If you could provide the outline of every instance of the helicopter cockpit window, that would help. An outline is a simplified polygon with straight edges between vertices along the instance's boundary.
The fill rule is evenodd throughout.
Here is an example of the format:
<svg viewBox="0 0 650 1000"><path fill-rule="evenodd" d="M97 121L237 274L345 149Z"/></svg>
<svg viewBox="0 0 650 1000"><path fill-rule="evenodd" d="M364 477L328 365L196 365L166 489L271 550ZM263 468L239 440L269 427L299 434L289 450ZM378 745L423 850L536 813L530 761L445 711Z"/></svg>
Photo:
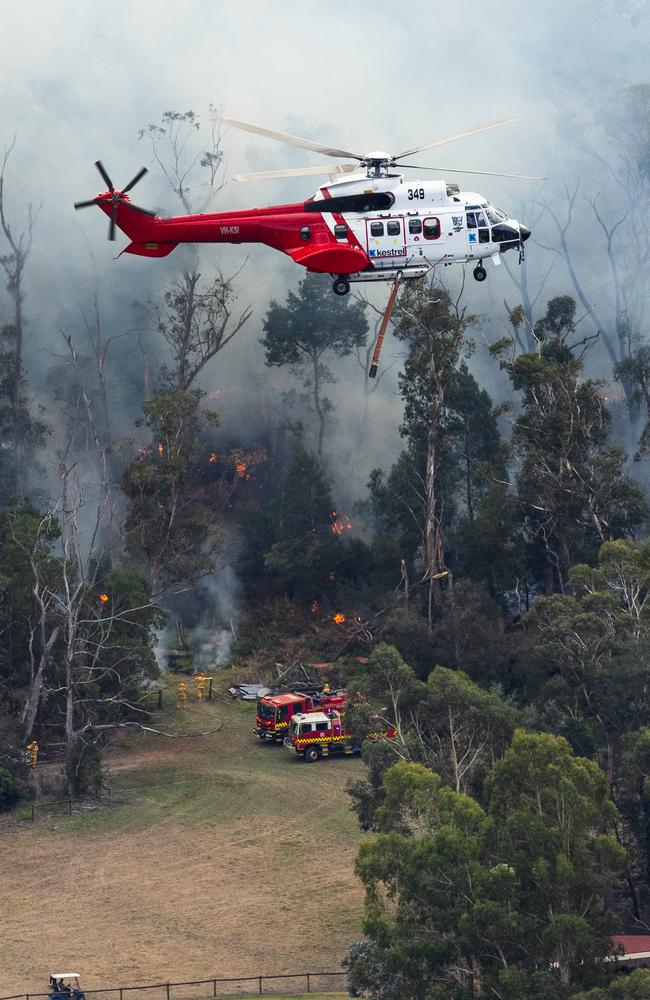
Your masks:
<svg viewBox="0 0 650 1000"><path fill-rule="evenodd" d="M440 221L436 218L429 218L424 220L423 225L423 231L426 239L439 239L441 232Z"/></svg>
<svg viewBox="0 0 650 1000"><path fill-rule="evenodd" d="M420 234L422 231L422 223L420 219L409 219L409 234Z"/></svg>
<svg viewBox="0 0 650 1000"><path fill-rule="evenodd" d="M378 237L384 235L384 227L383 223L379 222L371 222L370 227L370 232L373 237Z"/></svg>
<svg viewBox="0 0 650 1000"><path fill-rule="evenodd" d="M343 239L347 237L347 226L344 224L336 224L334 227L334 235L336 239Z"/></svg>
<svg viewBox="0 0 650 1000"><path fill-rule="evenodd" d="M468 230L470 228L476 228L476 218L474 212L468 212L466 218Z"/></svg>
<svg viewBox="0 0 650 1000"><path fill-rule="evenodd" d="M507 218L500 210L495 208L494 206L491 206L486 209L486 214L490 222L494 225L499 224L503 222L507 222Z"/></svg>
<svg viewBox="0 0 650 1000"><path fill-rule="evenodd" d="M387 224L387 234L395 236L400 234L401 230L400 221L389 221Z"/></svg>

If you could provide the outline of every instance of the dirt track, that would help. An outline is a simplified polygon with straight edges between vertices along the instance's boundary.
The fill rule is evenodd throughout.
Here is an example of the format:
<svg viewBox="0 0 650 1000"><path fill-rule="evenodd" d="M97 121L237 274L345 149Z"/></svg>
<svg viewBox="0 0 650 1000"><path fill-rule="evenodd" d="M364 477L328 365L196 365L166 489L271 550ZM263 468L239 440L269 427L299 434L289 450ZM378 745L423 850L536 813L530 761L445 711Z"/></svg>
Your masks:
<svg viewBox="0 0 650 1000"><path fill-rule="evenodd" d="M87 987L317 969L337 969L349 939L359 932L362 892L352 870L359 839L355 818L350 814L344 785L362 772L360 761L341 759L306 765L281 748L260 746L252 739L250 706L222 708L223 732L200 740L166 742L147 737L110 756L111 783L129 803L85 816L42 817L36 824L5 821L0 828L2 994L45 989L48 974L64 967L80 971ZM194 709L193 724L205 729L210 706Z"/></svg>

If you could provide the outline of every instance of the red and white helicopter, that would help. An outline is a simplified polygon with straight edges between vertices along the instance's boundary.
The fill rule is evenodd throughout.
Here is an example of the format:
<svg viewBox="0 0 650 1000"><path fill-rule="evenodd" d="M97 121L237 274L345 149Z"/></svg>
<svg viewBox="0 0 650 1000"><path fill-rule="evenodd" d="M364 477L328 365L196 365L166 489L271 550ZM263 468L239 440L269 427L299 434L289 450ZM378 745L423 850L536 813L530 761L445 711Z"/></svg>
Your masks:
<svg viewBox="0 0 650 1000"><path fill-rule="evenodd" d="M380 150L362 154L224 117L221 123L336 158L346 158L356 162L242 174L233 179L243 181L330 173L332 179L305 202L258 209L162 218L133 204L127 194L148 170L143 167L125 188L117 191L100 160L95 164L109 189L91 200L75 203L75 209L96 205L109 217L109 239L114 240L116 226L132 240L123 252L150 257L165 257L180 243L261 243L285 253L309 271L327 273L334 278L333 291L340 296L349 292L350 282L398 280L419 277L440 264L475 262L473 276L480 282L488 276L482 262L489 257L498 265L501 253L514 248L521 254L530 229L499 210L479 193L459 190L458 185L441 180L405 181L400 168L474 174L530 180L544 179L513 174L417 166L400 161L417 153L517 121L514 117L499 120L394 155Z"/></svg>

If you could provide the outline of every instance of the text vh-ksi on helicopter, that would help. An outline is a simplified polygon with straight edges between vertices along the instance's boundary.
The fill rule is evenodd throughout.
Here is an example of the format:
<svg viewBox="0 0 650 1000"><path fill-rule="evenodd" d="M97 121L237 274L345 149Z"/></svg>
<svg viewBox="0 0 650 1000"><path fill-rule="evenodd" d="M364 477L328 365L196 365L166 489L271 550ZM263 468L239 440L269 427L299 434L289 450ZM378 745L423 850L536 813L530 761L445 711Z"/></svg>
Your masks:
<svg viewBox="0 0 650 1000"><path fill-rule="evenodd" d="M439 171L443 168L399 162L419 152L514 122L514 118L503 119L393 155L380 151L360 154L233 119L220 118L224 124L337 158L344 157L357 162L243 174L234 178L242 181L329 173L331 179L306 201L258 209L160 218L154 213L133 204L127 194L147 171L143 167L125 188L118 192L100 161L95 164L109 189L91 200L75 203L75 209L97 204L109 218L109 239L114 239L116 226L132 240L123 252L150 257L165 257L180 243L261 243L285 253L309 271L329 274L334 278L333 289L339 296L349 292L350 282L404 279L423 276L432 268L443 264L475 262L473 273L478 282L488 276L482 262L489 257L498 265L500 253L517 248L520 259L530 230L495 207L480 193L459 190L459 185L441 180L405 180L398 168ZM513 174L445 168L450 174L466 173L531 180L544 179Z"/></svg>

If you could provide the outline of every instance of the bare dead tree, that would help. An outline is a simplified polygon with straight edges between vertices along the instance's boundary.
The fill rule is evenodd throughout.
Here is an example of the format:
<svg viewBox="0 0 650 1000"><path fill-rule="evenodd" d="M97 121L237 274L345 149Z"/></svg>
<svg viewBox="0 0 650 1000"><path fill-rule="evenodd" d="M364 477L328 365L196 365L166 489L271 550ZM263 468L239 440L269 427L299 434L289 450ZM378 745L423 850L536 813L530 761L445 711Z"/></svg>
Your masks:
<svg viewBox="0 0 650 1000"><path fill-rule="evenodd" d="M34 229L37 213L30 202L27 206L27 217L24 229L18 234L9 220L6 189L7 167L16 142L16 136L5 148L0 165L0 230L5 240L5 251L0 254L0 266L4 272L12 311L12 320L1 328L2 338L6 347L2 352L7 371L3 380L10 412L11 453L11 491L15 497L23 492L23 472L26 443L30 431L42 434L44 427L31 420L23 395L24 383L23 351L24 329L24 280L26 264L32 247Z"/></svg>
<svg viewBox="0 0 650 1000"><path fill-rule="evenodd" d="M181 112L166 111L162 115L161 124L150 124L139 131L139 138L149 139L154 159L173 192L179 200L187 214L206 210L214 198L226 184L225 173L226 162L222 147L222 135L217 116L221 110L210 104L210 124L206 143L203 147L195 141L201 127L200 116L193 111ZM197 167L203 169L206 180L200 185L191 185ZM201 197L197 197L192 193L198 187L203 188Z"/></svg>
<svg viewBox="0 0 650 1000"><path fill-rule="evenodd" d="M185 271L179 281L174 282L164 296L163 307L155 307L156 328L171 348L174 367L161 367L161 380L166 388L188 390L209 361L228 345L252 316L252 306L246 306L238 316L233 317L232 306L236 299L233 282L242 268L226 279L219 273L208 283L202 287L200 283L201 275L197 270Z"/></svg>
<svg viewBox="0 0 650 1000"><path fill-rule="evenodd" d="M154 309L154 316L158 330L170 346L174 360L174 370L164 365L160 374L166 387L188 389L205 366L235 337L251 316L252 306L245 307L237 318L232 317L232 305L236 299L233 283L247 262L228 278L219 270L201 288L198 251L192 250L188 266L184 267L180 279L172 283L164 296L162 305ZM216 117L220 109L209 105L210 122L205 144L202 137L200 116L192 111L181 112L167 111L163 113L160 124L151 124L139 131L139 137L148 139L156 163L186 214L206 210L227 183L220 125Z"/></svg>
<svg viewBox="0 0 650 1000"><path fill-rule="evenodd" d="M23 714L26 734L31 735L41 698L62 698L66 777L70 791L78 789L84 756L91 750L100 751L107 734L126 728L136 728L171 738L208 733L169 733L149 724L145 702L146 694L140 687L137 661L134 667L132 643L124 635L125 625L133 632L150 628L141 618L156 608L148 599L136 605L99 592L111 543L105 540L115 537L111 525L116 513L112 494L103 481L95 485L95 497L72 459L69 444L57 453L57 471L61 497L43 516L37 534L37 544L30 560L37 614L33 635L38 630L40 658L32 657L32 679ZM56 573L52 572L52 559L38 559L37 549L55 521L61 526L60 550L56 558ZM56 658L57 671L49 669Z"/></svg>
<svg viewBox="0 0 650 1000"><path fill-rule="evenodd" d="M535 240L543 249L562 257L566 266L578 299L601 335L603 343L613 364L617 363L624 356L623 347L617 332L612 333L612 324L605 322L594 302L588 295L578 273L576 261L569 242L570 233L574 218L576 202L580 193L581 181L577 180L571 189L568 185L564 185L565 204L562 216L556 205L545 200L537 203L551 219L555 227L558 239L558 245L543 244L539 239Z"/></svg>

